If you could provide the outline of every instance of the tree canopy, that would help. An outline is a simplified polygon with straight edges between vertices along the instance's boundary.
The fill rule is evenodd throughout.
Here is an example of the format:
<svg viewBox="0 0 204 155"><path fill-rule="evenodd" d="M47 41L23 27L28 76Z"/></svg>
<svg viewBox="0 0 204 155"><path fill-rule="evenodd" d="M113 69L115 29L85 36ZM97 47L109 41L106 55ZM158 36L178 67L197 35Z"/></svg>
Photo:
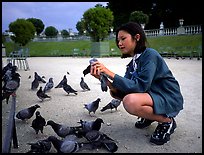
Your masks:
<svg viewBox="0 0 204 155"><path fill-rule="evenodd" d="M13 41L21 46L24 46L34 38L35 32L36 31L34 25L30 22L25 19L18 19L15 21L10 23L9 26L9 31L13 33L15 35L11 36L11 38Z"/></svg>
<svg viewBox="0 0 204 155"><path fill-rule="evenodd" d="M35 27L37 35L41 34L42 33L44 29L44 25L42 21L42 20L35 18L28 18L27 20L31 22L32 22Z"/></svg>
<svg viewBox="0 0 204 155"><path fill-rule="evenodd" d="M84 22L84 26L87 33L89 34L93 41L97 42L102 41L103 41L105 37L109 34L110 28L111 27L112 27L113 20L114 18L111 10L103 7L99 5L98 4L95 8L91 8L86 11L83 15Z"/></svg>
<svg viewBox="0 0 204 155"><path fill-rule="evenodd" d="M138 0L131 1L133 0L129 0L121 1L123 0L119 0L115 1L110 1L106 4L108 4L107 8L108 8L113 12L114 18L114 23L113 21L114 28L116 28L122 24L128 22L131 12L136 11L142 11L149 16L149 21L147 25L146 23L146 29L155 29L159 28L160 23L163 22L166 28L167 27L175 27L179 26L179 19L184 19L184 25L193 25L202 24L202 6L201 1L195 1L191 2L174 0L150 0L146 1Z"/></svg>
<svg viewBox="0 0 204 155"><path fill-rule="evenodd" d="M149 17L146 13L145 15L142 11L133 11L130 15L129 20L132 21L136 22L140 24L147 24L149 21Z"/></svg>
<svg viewBox="0 0 204 155"><path fill-rule="evenodd" d="M51 37L52 39L52 37L56 37L58 33L58 31L55 27L51 26L48 26L45 30L45 34L47 37Z"/></svg>

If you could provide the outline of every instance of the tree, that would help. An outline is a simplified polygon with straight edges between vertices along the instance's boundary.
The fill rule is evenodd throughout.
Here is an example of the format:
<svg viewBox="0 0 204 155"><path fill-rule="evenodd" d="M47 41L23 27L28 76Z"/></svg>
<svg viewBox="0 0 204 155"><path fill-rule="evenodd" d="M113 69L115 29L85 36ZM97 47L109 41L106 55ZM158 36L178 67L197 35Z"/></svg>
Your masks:
<svg viewBox="0 0 204 155"><path fill-rule="evenodd" d="M51 26L48 26L45 30L45 35L48 37L52 38L57 36L58 32L58 31L55 27Z"/></svg>
<svg viewBox="0 0 204 155"><path fill-rule="evenodd" d="M132 1L128 0L122 1L123 0L118 0L116 1L109 1L108 4L107 8L108 8L113 12L114 18L113 24L114 28L116 28L122 24L128 22L131 11L132 12L136 10L140 10L144 13L148 15L149 15L149 21L147 25L146 24L146 29L155 29L159 28L160 23L163 22L166 28L167 27L175 27L179 26L179 19L182 18L184 19L184 24L187 25L193 25L202 24L202 6L201 2L203 1L198 1L190 3L182 2L179 3L178 0L160 0L148 1L136 0Z"/></svg>
<svg viewBox="0 0 204 155"><path fill-rule="evenodd" d="M61 31L61 34L63 38L67 38L69 36L69 32L68 31L64 29L64 30Z"/></svg>
<svg viewBox="0 0 204 155"><path fill-rule="evenodd" d="M80 22L79 20L76 25L76 29L78 30L79 34L79 35L83 35L85 30L84 20L82 18Z"/></svg>
<svg viewBox="0 0 204 155"><path fill-rule="evenodd" d="M11 38L13 41L21 46L24 46L34 38L35 32L36 30L33 24L25 19L18 19L15 21L10 23L9 26L9 31L11 32L15 35L11 36Z"/></svg>
<svg viewBox="0 0 204 155"><path fill-rule="evenodd" d="M145 14L141 11L134 11L130 14L129 21L131 21L136 22L140 24L147 24L149 20L149 16L146 14Z"/></svg>
<svg viewBox="0 0 204 155"><path fill-rule="evenodd" d="M44 25L42 21L42 20L35 18L28 18L27 20L31 22L32 24L33 22L34 27L35 25L37 35L41 34L42 33L44 29Z"/></svg>
<svg viewBox="0 0 204 155"><path fill-rule="evenodd" d="M85 12L83 15L85 29L92 39L92 40L96 42L103 41L105 37L107 37L113 22L113 15L111 10L103 7L97 4L95 8L91 8L86 11Z"/></svg>

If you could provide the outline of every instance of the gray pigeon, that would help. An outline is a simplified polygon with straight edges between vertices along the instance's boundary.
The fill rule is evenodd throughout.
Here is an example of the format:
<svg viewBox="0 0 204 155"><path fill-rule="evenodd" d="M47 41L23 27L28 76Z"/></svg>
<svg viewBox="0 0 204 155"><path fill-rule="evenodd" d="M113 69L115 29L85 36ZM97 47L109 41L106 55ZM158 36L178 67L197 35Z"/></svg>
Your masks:
<svg viewBox="0 0 204 155"><path fill-rule="evenodd" d="M46 125L46 121L45 120L41 115L39 111L36 111L35 115L36 113L36 117L32 122L31 128L32 127L35 131L37 135L40 130L42 134L43 132L44 126Z"/></svg>
<svg viewBox="0 0 204 155"><path fill-rule="evenodd" d="M40 82L45 83L47 82L42 78L44 77L38 76L40 75L36 72L34 72L34 79L36 79Z"/></svg>
<svg viewBox="0 0 204 155"><path fill-rule="evenodd" d="M76 133L76 129L75 127L71 127L67 125L63 124L61 124L57 123L52 120L48 120L50 121L47 121L46 127L48 125L50 125L54 131L58 136L63 138L70 134L74 134Z"/></svg>
<svg viewBox="0 0 204 155"><path fill-rule="evenodd" d="M54 136L50 136L49 135L48 140L51 141L54 147L57 151L57 153L72 153L79 152L81 149L86 148L87 148L87 144L89 146L92 144L85 142L87 143L79 142L72 140L65 139L61 140Z"/></svg>
<svg viewBox="0 0 204 155"><path fill-rule="evenodd" d="M43 90L44 94L45 93L51 90L54 86L53 78L52 77L48 79L50 80L46 83L46 84Z"/></svg>
<svg viewBox="0 0 204 155"><path fill-rule="evenodd" d="M109 103L100 110L101 112L105 111L109 109L111 109L111 111L112 113L112 109L116 108L114 109L117 110L117 107L120 105L121 101L122 100L116 99L112 99Z"/></svg>
<svg viewBox="0 0 204 155"><path fill-rule="evenodd" d="M32 106L31 107L20 110L16 115L16 118L23 120L29 119L33 116L35 111L36 111L37 108L41 108L40 107L37 103L36 105Z"/></svg>
<svg viewBox="0 0 204 155"><path fill-rule="evenodd" d="M6 81L5 82L2 88L2 102L5 98L6 100L7 105L8 103L8 102L11 94L12 95L16 95L15 93L18 88L19 88L20 84L20 74L15 72L13 73L12 73L10 78Z"/></svg>
<svg viewBox="0 0 204 155"><path fill-rule="evenodd" d="M89 111L89 115L92 111L95 115L95 113L99 106L99 102L101 102L101 99L100 98L96 98L98 99L90 103L86 104L84 104L84 108L85 108Z"/></svg>
<svg viewBox="0 0 204 155"><path fill-rule="evenodd" d="M43 93L42 87L41 85L39 89L36 93L37 97L40 99L42 100L40 101L44 101L44 99L49 98L51 98L51 96L47 95L44 91Z"/></svg>
<svg viewBox="0 0 204 155"><path fill-rule="evenodd" d="M107 83L108 78L107 80L107 75L103 73L100 74L100 79L99 79L101 83L101 90L107 92L108 88ZM89 61L90 65L95 62L98 61L96 58L93 58Z"/></svg>
<svg viewBox="0 0 204 155"><path fill-rule="evenodd" d="M95 119L97 120L92 121L88 121L80 120L80 122L77 122L81 124L81 125L76 128L82 128L80 129L82 130L78 129L77 135L78 134L79 137L83 136L88 132L92 130L97 130L98 132L101 128L102 122L104 125L104 123L103 119L99 118Z"/></svg>
<svg viewBox="0 0 204 155"><path fill-rule="evenodd" d="M48 140L48 138L41 140L36 141L38 142L26 143L29 145L30 145L31 148L30 149L27 153L49 153L50 150L52 145L51 141Z"/></svg>
<svg viewBox="0 0 204 155"><path fill-rule="evenodd" d="M55 88L62 88L64 83L67 83L67 79L65 74L63 78Z"/></svg>
<svg viewBox="0 0 204 155"><path fill-rule="evenodd" d="M81 77L80 86L84 91L89 90L90 90L90 89L86 82L85 82L83 77Z"/></svg>
<svg viewBox="0 0 204 155"><path fill-rule="evenodd" d="M77 91L72 88L69 84L65 83L63 85L63 90L68 94L72 93L76 95L77 95Z"/></svg>
<svg viewBox="0 0 204 155"><path fill-rule="evenodd" d="M34 79L31 84L31 90L36 90L38 88L39 84L39 82L37 78L34 78Z"/></svg>
<svg viewBox="0 0 204 155"><path fill-rule="evenodd" d="M114 140L104 133L100 131L94 130L90 130L92 131L87 132L85 136L85 137L88 141L92 143L93 148L100 148L102 147L106 149L110 152L112 152L112 153L117 151L118 149L118 147L115 141L116 140Z"/></svg>

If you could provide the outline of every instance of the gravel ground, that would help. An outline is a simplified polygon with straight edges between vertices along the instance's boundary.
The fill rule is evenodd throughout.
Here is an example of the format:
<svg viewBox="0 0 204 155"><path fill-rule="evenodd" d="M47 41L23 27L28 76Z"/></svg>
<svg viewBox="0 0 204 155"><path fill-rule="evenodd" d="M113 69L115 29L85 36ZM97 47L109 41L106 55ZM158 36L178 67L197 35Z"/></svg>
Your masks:
<svg viewBox="0 0 204 155"><path fill-rule="evenodd" d="M87 75L84 79L91 89L91 91L83 92L79 85L80 80L83 75L82 72L87 66L90 58L50 57L52 58L42 57L32 57L28 59L30 70L26 71L22 70L18 70L18 72L21 76L21 84L17 92L17 98L16 111L35 104L38 104L42 107L39 110L44 118L47 120L51 119L59 123L63 123L72 126L79 125L77 123L80 119L87 120L94 120L98 117L102 118L105 122L102 126L101 131L105 133L117 141L118 149L117 153L202 153L202 59L198 61L194 58L193 60L186 59L182 60L170 59L165 59L177 80L179 81L184 100L184 108L176 118L177 126L175 133L171 135L171 140L167 143L161 146L154 145L149 142L150 137L157 125L156 122L147 128L143 129L137 129L133 126L137 120L137 117L128 114L124 109L122 104L119 106L117 111L113 110L113 112L109 111L101 112L97 110L95 114L91 113L92 117L89 115L87 110L83 108L83 104L88 103L99 97L101 98L99 109L100 109L104 106L112 99L109 92L101 92L99 81L90 75ZM36 95L36 91L30 90L35 70L40 76L44 75L47 82L50 77L53 77L56 86L65 74L68 78L68 82L72 87L78 91L78 95L68 95L61 89L54 89L47 93L52 97L51 100L40 101ZM29 120L25 122L16 119L16 128L19 148L17 149L11 147L11 153L26 153L30 148L27 142L35 142L51 135L56 135L53 131L50 126L44 127L44 133L36 135L34 131L30 126L32 121L35 117L34 116ZM118 74L123 76L125 71L126 66L130 60L130 58L125 59L117 58L97 58L108 66L113 71ZM5 133L7 125L11 103L7 105L4 100L2 103L2 144L5 137ZM79 152L92 153L108 153L108 151L103 149L99 149L97 150L84 150ZM3 64L6 65L6 58L3 58ZM53 146L50 152L56 152ZM66 75L68 70L70 75ZM27 78L31 75L31 79ZM43 86L46 84L39 84Z"/></svg>

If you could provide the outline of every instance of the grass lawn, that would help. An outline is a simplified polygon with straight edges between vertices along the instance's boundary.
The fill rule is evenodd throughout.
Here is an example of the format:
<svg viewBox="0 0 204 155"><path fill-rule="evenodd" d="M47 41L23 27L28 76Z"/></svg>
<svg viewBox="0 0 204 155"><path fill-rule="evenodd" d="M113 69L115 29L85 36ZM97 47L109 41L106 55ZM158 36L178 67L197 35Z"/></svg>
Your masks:
<svg viewBox="0 0 204 155"><path fill-rule="evenodd" d="M178 55L183 56L188 56L190 52L195 52L200 51L200 55L202 56L202 34L199 34L195 35L185 35L169 36L165 36L149 37L147 38L149 45L149 47L151 47L157 50L161 53L164 52L171 52L169 53L176 52ZM31 42L27 45L25 46L29 48L30 55L31 57L35 57L40 56L38 57L49 56L72 56L73 49L76 48L80 50L80 51L85 50L87 51L86 57L90 55L91 43L91 41L84 40L80 40L78 41L73 41L51 42ZM8 54L16 49L15 45L11 42L7 42L5 44L7 56ZM115 44L115 40L113 39L114 40L109 40L110 45L110 49L113 48L115 49L114 54L114 56L120 56L120 52Z"/></svg>

